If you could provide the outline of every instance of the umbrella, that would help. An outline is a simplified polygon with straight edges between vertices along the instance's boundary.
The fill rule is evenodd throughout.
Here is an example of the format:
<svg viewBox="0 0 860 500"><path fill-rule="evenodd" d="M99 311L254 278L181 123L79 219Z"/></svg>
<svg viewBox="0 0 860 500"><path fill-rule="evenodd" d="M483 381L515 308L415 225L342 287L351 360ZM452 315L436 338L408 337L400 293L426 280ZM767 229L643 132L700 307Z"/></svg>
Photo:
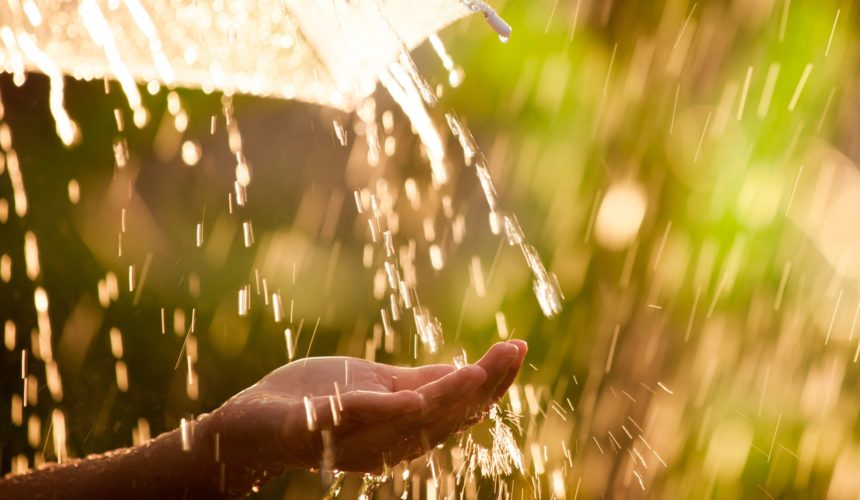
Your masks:
<svg viewBox="0 0 860 500"><path fill-rule="evenodd" d="M407 52L449 24L469 14L480 12L504 42L512 30L483 0L237 0L151 0L144 5L140 0L29 0L0 2L0 70L13 73L18 84L23 83L25 70L35 69L51 77L50 104L60 139L68 146L78 138L77 126L63 108L64 74L80 79L111 77L119 81L139 126L146 123L146 113L136 82L161 83L171 87L198 87L206 91L236 92L293 99L349 110L374 91L377 82L382 83L409 118L426 149L435 184L444 184L448 179L444 144L424 105L436 99L417 72ZM535 291L545 312L551 316L560 310L560 295L554 276L547 272L532 248L523 245L524 254L535 275ZM246 186L251 178L242 154L237 150L237 186ZM477 171L493 211L495 203L487 171L479 164ZM463 141L466 136L459 123L452 129ZM505 227L519 227L506 218ZM522 235L517 231L516 244L522 244ZM369 145L377 141L369 134Z"/></svg>
<svg viewBox="0 0 860 500"><path fill-rule="evenodd" d="M144 3L139 0L16 0L0 3L0 69L16 74L16 82L23 83L24 71L34 69L52 77L52 104L61 138L68 143L75 127L62 110L62 74L85 80L108 76L119 80L133 110L142 109L136 82L159 82L167 85L288 98L351 110L360 99L372 93L380 74L398 57L447 25L471 13L480 11L505 40L511 29L482 0L228 0L152 0Z"/></svg>
<svg viewBox="0 0 860 500"><path fill-rule="evenodd" d="M512 30L483 0L149 0L145 5L139 0L14 0L0 3L0 69L14 74L16 83L23 83L25 71L34 69L47 74L51 79L50 104L60 139L68 146L78 138L77 126L63 108L64 74L80 79L111 77L118 80L134 113L135 124L145 124L147 115L136 82L161 83L171 87L194 87L231 94L235 92L294 99L350 111L381 82L408 117L426 149L435 184L444 184L448 180L443 142L424 105L436 99L416 71L408 52L449 24L471 13L481 13L504 42ZM561 295L553 275L547 272L531 247L523 246L524 255L535 275L535 292L546 314L551 316L559 311ZM246 186L251 179L241 152L237 152L237 185ZM484 166L476 168L494 214L494 191ZM458 123L451 129L463 140L468 136ZM515 230L515 244L522 244L522 234ZM519 227L506 218L505 227ZM368 133L369 146L377 141Z"/></svg>

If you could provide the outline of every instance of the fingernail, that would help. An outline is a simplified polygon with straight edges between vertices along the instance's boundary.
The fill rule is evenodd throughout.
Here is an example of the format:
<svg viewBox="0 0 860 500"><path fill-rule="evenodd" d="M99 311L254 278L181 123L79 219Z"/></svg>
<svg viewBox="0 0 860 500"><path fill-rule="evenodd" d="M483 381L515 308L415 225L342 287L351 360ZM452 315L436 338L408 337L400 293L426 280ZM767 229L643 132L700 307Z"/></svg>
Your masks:
<svg viewBox="0 0 860 500"><path fill-rule="evenodd" d="M509 341L509 343L517 348L518 352L518 359L524 360L525 356L528 352L528 345L526 341L520 340L514 341Z"/></svg>

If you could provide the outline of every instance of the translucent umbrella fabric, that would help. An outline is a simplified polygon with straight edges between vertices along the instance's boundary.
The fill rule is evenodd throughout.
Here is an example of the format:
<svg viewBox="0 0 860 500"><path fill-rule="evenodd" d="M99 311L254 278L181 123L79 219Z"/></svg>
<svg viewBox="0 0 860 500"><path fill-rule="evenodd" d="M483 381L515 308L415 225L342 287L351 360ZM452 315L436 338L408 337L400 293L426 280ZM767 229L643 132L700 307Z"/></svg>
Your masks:
<svg viewBox="0 0 860 500"><path fill-rule="evenodd" d="M156 0L11 0L0 3L0 68L22 80L26 70L37 70L56 78L64 74L83 79L109 77L120 81L133 109L139 103L135 82L159 81L163 84L296 99L348 110L362 97L371 93L381 72L405 49L410 50L432 34L471 12L481 11L492 18L492 10L479 0Z"/></svg>

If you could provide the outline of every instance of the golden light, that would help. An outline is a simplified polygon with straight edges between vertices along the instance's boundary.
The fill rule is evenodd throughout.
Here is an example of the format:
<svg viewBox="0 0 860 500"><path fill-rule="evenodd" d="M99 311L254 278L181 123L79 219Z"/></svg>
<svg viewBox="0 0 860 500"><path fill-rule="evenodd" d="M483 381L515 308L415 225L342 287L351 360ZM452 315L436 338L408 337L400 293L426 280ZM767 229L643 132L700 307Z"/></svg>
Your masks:
<svg viewBox="0 0 860 500"><path fill-rule="evenodd" d="M632 182L624 181L610 186L601 203L595 220L594 233L596 241L607 250L616 251L623 249L631 243L636 237L642 224L647 206L647 201L645 192L641 186Z"/></svg>

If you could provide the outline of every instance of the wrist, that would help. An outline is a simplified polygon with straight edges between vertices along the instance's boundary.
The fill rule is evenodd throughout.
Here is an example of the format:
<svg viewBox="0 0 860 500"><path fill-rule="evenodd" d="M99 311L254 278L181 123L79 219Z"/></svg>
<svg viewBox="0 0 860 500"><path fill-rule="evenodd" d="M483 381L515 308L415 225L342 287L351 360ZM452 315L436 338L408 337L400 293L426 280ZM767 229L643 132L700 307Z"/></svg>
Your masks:
<svg viewBox="0 0 860 500"><path fill-rule="evenodd" d="M193 423L193 427L185 431L180 427L180 437L183 451L187 454L193 466L200 475L201 493L205 493L209 496L240 497L250 491L252 485L239 480L234 470L228 467L228 462L225 458L224 442L219 423L219 417L216 412L201 414ZM190 449L186 443L185 439L190 439Z"/></svg>
<svg viewBox="0 0 860 500"><path fill-rule="evenodd" d="M256 486L260 486L274 476L261 462L259 454L254 452L253 447L246 436L242 436L228 415L219 408L209 414L201 415L196 422L195 439L195 458L205 470L206 480L219 495L230 497L243 497Z"/></svg>

